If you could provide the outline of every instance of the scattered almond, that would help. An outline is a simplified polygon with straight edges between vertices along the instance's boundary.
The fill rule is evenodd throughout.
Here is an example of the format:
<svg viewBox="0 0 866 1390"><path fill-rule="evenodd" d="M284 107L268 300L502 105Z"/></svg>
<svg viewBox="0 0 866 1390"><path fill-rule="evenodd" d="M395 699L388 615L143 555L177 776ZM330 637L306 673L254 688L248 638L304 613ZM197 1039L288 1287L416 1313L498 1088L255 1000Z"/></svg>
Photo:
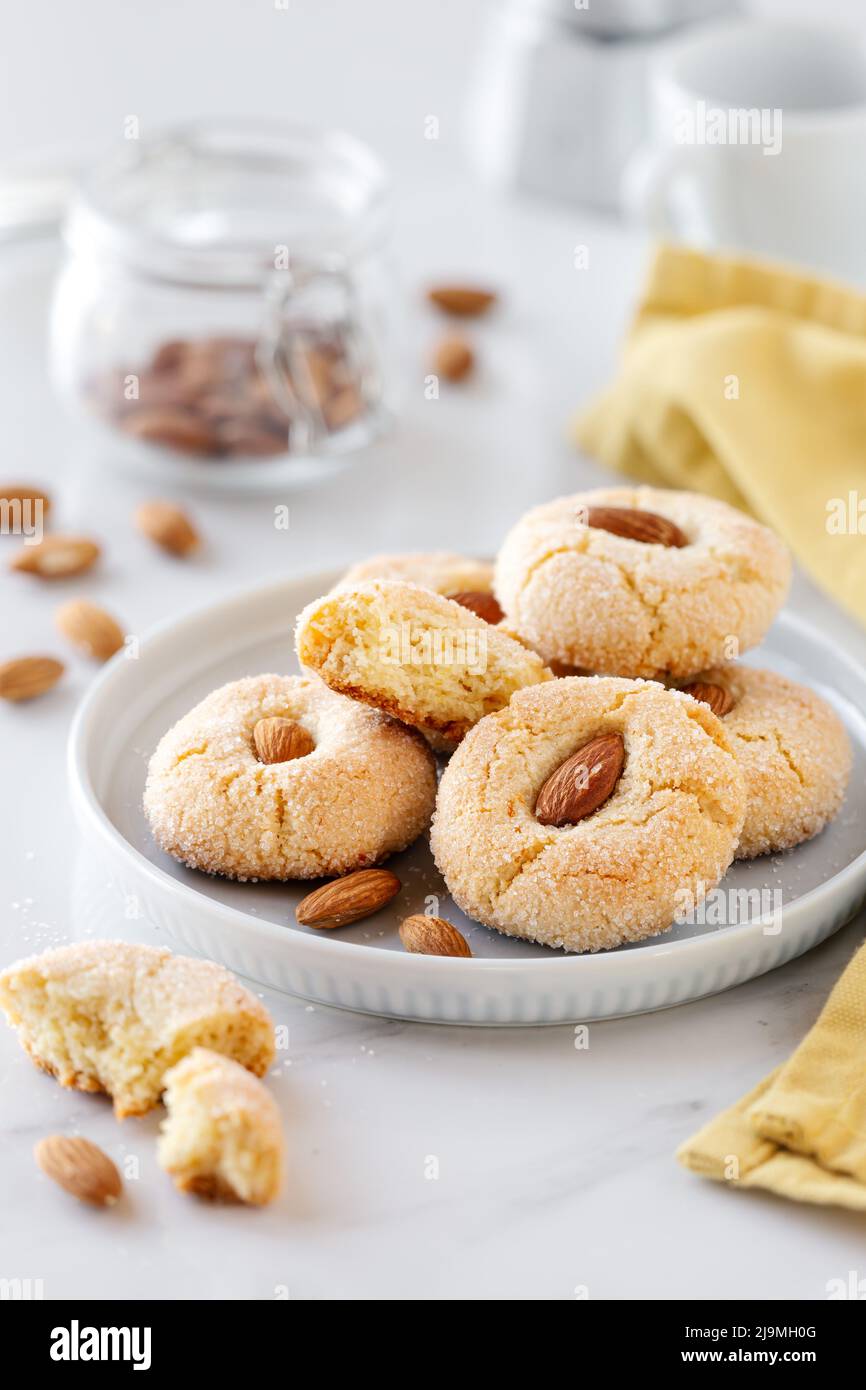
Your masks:
<svg viewBox="0 0 866 1390"><path fill-rule="evenodd" d="M117 621L107 612L96 605L84 600L73 600L58 608L55 618L57 628L70 642L94 659L102 662L106 661L124 646L124 633Z"/></svg>
<svg viewBox="0 0 866 1390"><path fill-rule="evenodd" d="M641 509L598 506L590 506L587 510L587 525L596 529L601 529L621 537L648 544L660 544L668 547L681 548L688 545L688 539L678 526L667 518Z"/></svg>
<svg viewBox="0 0 866 1390"><path fill-rule="evenodd" d="M15 702L28 700L46 692L58 682L64 671L63 663L53 658L45 656L32 656L13 659L0 665L0 698Z"/></svg>
<svg viewBox="0 0 866 1390"><path fill-rule="evenodd" d="M464 936L447 919L421 914L417 914L404 919L399 928L400 939L406 951L417 954L460 957L471 957L472 953Z"/></svg>
<svg viewBox="0 0 866 1390"><path fill-rule="evenodd" d="M537 798L535 809L536 818L542 824L560 827L578 822L594 812L609 798L621 774L624 762L624 743L620 734L607 734L595 738L566 760L548 777Z"/></svg>
<svg viewBox="0 0 866 1390"><path fill-rule="evenodd" d="M66 578L82 574L92 566L100 555L100 547L89 538L58 535L50 535L33 545L24 545L11 559L9 567L15 571L35 574L45 579Z"/></svg>
<svg viewBox="0 0 866 1390"><path fill-rule="evenodd" d="M490 624L496 625L503 620L504 614L498 602L492 593L483 591L460 591L449 595L452 601L469 610Z"/></svg>
<svg viewBox="0 0 866 1390"><path fill-rule="evenodd" d="M494 292L470 286L445 285L431 288L428 292L429 301L448 314L461 317L476 317L486 312L496 302L497 297Z"/></svg>
<svg viewBox="0 0 866 1390"><path fill-rule="evenodd" d="M464 379L471 371L474 365L474 355L472 347L465 338L458 334L441 339L436 348L433 359L433 369L436 374L452 382L458 382Z"/></svg>
<svg viewBox="0 0 866 1390"><path fill-rule="evenodd" d="M272 717L259 720L253 729L253 742L258 760L264 764L277 764L301 758L312 752L315 746L314 740L305 728L290 719L278 717Z"/></svg>
<svg viewBox="0 0 866 1390"><path fill-rule="evenodd" d="M37 506L41 509L42 520L46 518L51 508L51 499L46 493L27 484L10 484L0 485L0 503L22 504L22 510L25 504L29 503L35 512Z"/></svg>
<svg viewBox="0 0 866 1390"><path fill-rule="evenodd" d="M390 871L381 869L369 869L356 871L322 886L305 897L296 909L296 919L300 924L320 928L335 928L349 924L377 912L399 892L402 885L399 879Z"/></svg>
<svg viewBox="0 0 866 1390"><path fill-rule="evenodd" d="M134 521L138 529L151 540L168 552L180 556L188 555L200 545L200 536L184 510L172 503L160 500L152 500L140 504L134 513Z"/></svg>
<svg viewBox="0 0 866 1390"><path fill-rule="evenodd" d="M679 688L682 692L688 694L694 699L707 705L717 717L722 718L733 708L735 702L733 697L729 691L712 683L700 682L694 682Z"/></svg>
<svg viewBox="0 0 866 1390"><path fill-rule="evenodd" d="M97 1206L112 1206L122 1194L122 1182L116 1165L98 1146L83 1137L58 1135L51 1135L39 1141L34 1150L34 1156L38 1165L46 1175L78 1199Z"/></svg>

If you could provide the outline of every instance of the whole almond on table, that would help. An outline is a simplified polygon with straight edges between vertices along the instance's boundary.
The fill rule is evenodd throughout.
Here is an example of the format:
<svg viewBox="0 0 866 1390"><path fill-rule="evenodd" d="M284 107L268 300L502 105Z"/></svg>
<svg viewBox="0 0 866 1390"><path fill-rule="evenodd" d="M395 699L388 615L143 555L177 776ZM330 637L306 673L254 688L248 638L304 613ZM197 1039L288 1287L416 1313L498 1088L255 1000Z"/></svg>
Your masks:
<svg viewBox="0 0 866 1390"><path fill-rule="evenodd" d="M689 544L687 537L675 523L657 514L639 509L598 506L591 506L587 508L586 523L591 528L604 530L621 537L648 544L659 544L674 548L682 548Z"/></svg>
<svg viewBox="0 0 866 1390"><path fill-rule="evenodd" d="M447 596L454 602L474 613L492 626L498 624L504 617L501 607L493 594L485 591L458 591Z"/></svg>
<svg viewBox="0 0 866 1390"><path fill-rule="evenodd" d="M0 665L0 698L14 702L24 701L38 696L53 688L62 676L65 668L61 662L49 656L31 656L13 659Z"/></svg>
<svg viewBox="0 0 866 1390"><path fill-rule="evenodd" d="M183 509L167 501L151 500L140 504L134 514L135 525L147 537L166 551L179 556L188 555L200 545L200 537L189 517Z"/></svg>
<svg viewBox="0 0 866 1390"><path fill-rule="evenodd" d="M433 287L428 292L429 301L444 312L457 317L476 317L488 311L497 302L497 295L492 291L475 286L450 284Z"/></svg>
<svg viewBox="0 0 866 1390"><path fill-rule="evenodd" d="M443 918L418 914L404 919L399 928L400 939L407 953L459 957L471 957L472 953L466 940L456 927Z"/></svg>
<svg viewBox="0 0 866 1390"><path fill-rule="evenodd" d="M441 340L436 348L433 359L433 369L436 374L452 382L458 382L464 379L471 371L474 365L474 354L471 346L463 336L453 335Z"/></svg>
<svg viewBox="0 0 866 1390"><path fill-rule="evenodd" d="M58 608L55 618L56 625L61 634L91 657L99 661L106 661L124 646L124 632L112 615L96 605L84 600L73 600Z"/></svg>
<svg viewBox="0 0 866 1390"><path fill-rule="evenodd" d="M46 1175L75 1197L94 1206L108 1206L114 1204L122 1194L122 1182L116 1165L99 1147L83 1137L74 1136L52 1135L39 1141L34 1150L34 1156L38 1165Z"/></svg>
<svg viewBox="0 0 866 1390"><path fill-rule="evenodd" d="M347 925L377 912L399 892L402 885L396 875L383 868L356 871L322 886L305 897L296 909L296 919L300 924L318 928L335 928Z"/></svg>
<svg viewBox="0 0 866 1390"><path fill-rule="evenodd" d="M704 682L693 682L679 688L682 692L688 694L694 699L707 705L717 717L722 718L733 708L735 702L733 697L729 691L715 684Z"/></svg>
<svg viewBox="0 0 866 1390"><path fill-rule="evenodd" d="M294 721L280 717L272 717L259 720L253 729L253 741L257 757L264 764L277 764L298 759L311 753L315 746L314 740L305 728Z"/></svg>
<svg viewBox="0 0 866 1390"><path fill-rule="evenodd" d="M100 547L89 538L63 535L50 535L33 545L25 545L11 558L10 567L13 571L32 574L45 579L60 579L79 575L90 569L100 555Z"/></svg>
<svg viewBox="0 0 866 1390"><path fill-rule="evenodd" d="M624 763L624 742L620 734L607 734L593 739L566 760L548 777L537 797L535 809L536 819L542 824L559 827L577 823L598 809L611 795L621 774Z"/></svg>
<svg viewBox="0 0 866 1390"><path fill-rule="evenodd" d="M35 509L37 505L41 508L41 514L43 519L47 516L51 508L51 501L49 496L43 491L28 484L12 483L0 486L0 503L19 504L24 508L28 503L31 508Z"/></svg>

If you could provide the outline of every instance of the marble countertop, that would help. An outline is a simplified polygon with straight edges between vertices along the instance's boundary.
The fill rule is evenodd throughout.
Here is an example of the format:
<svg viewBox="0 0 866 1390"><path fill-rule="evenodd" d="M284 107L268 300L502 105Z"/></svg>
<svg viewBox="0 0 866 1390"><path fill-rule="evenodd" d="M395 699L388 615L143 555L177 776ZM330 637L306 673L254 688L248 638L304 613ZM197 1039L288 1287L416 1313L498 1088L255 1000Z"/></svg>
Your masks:
<svg viewBox="0 0 866 1390"><path fill-rule="evenodd" d="M0 1027L0 1127L4 1181L0 1187L0 1279L31 1279L46 1297L326 1299L824 1298L828 1281L864 1267L862 1218L720 1189L679 1169L673 1151L705 1119L743 1094L790 1052L814 1020L832 984L864 934L863 916L805 957L733 991L668 1012L590 1025L588 1049L577 1049L572 1028L485 1031L376 1020L266 993L264 999L291 1040L271 1083L285 1118L290 1170L284 1197L266 1212L213 1208L178 1195L155 1163L156 1115L117 1125L105 1100L66 1091L35 1071L8 1028ZM408 389L399 427L353 470L321 488L290 496L290 531L273 529L272 500L189 499L208 546L186 566L169 561L132 532L128 517L142 490L87 454L51 397L44 366L44 314L56 248L6 249L0 261L0 406L6 426L6 472L45 481L58 498L58 521L104 539L106 562L80 585L50 589L14 576L4 579L2 656L61 647L52 627L55 604L73 592L104 602L137 633L172 614L271 578L343 564L378 549L442 547L490 554L509 523L528 505L600 480L600 470L575 456L563 438L568 413L608 380L647 256L643 239L578 210L506 203L480 193L435 151L420 149L402 184L397 242L409 304L420 282L439 273L482 273L506 290L502 314L478 330L481 370L473 383L428 402L421 379L434 324L419 307L409 322ZM122 907L94 877L67 804L64 751L71 715L93 672L74 656L64 685L31 706L1 708L4 820L0 964L75 936L100 912L128 936ZM78 1130L106 1148L127 1174L126 1197L110 1213L83 1209L36 1171L31 1148L44 1133ZM866 637L799 576L790 603L866 660ZM589 269L574 270L573 248L589 246Z"/></svg>

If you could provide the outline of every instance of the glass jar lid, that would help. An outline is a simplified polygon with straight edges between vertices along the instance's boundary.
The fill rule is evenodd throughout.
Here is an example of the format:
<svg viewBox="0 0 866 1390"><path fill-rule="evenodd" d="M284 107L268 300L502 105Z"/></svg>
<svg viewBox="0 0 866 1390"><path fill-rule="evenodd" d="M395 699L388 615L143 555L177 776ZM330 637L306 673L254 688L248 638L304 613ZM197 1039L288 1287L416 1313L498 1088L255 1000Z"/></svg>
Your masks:
<svg viewBox="0 0 866 1390"><path fill-rule="evenodd" d="M385 236L389 207L389 181L380 160L364 145L344 133L264 121L216 121L199 123L128 143L130 149L98 165L84 180L66 221L65 236L73 251L120 258L131 269L156 278L222 287L246 287L260 283L286 255L294 263L315 265L325 258L356 261L376 248Z"/></svg>

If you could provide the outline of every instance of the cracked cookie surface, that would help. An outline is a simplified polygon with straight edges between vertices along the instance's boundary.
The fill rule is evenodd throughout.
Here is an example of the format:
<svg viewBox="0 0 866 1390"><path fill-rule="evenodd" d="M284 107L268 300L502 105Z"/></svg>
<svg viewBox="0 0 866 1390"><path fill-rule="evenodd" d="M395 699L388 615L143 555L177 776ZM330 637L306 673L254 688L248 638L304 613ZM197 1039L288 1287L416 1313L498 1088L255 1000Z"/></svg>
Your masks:
<svg viewBox="0 0 866 1390"><path fill-rule="evenodd" d="M442 775L431 835L434 857L456 903L472 918L507 934L575 952L608 949L660 933L719 881L732 860L746 810L743 780L721 723L706 706L654 682L597 677L571 677L517 692L507 708L484 719L468 734ZM541 825L535 815L536 799L546 779L569 757L598 735L620 733L625 745L625 766L611 796L596 812L575 824L560 827Z"/></svg>
<svg viewBox="0 0 866 1390"><path fill-rule="evenodd" d="M422 738L396 721L332 692L319 679L269 674L235 681L211 693L164 735L151 759L144 797L145 811L159 847L190 867L237 879L302 879L341 874L376 863L411 843L428 826L435 798L435 760ZM264 765L256 758L252 732L260 718L286 717L301 725L313 738L313 752L290 761Z"/></svg>
<svg viewBox="0 0 866 1390"><path fill-rule="evenodd" d="M495 564L494 590L506 614L504 625L525 640L547 660L614 675L659 677L664 673L683 677L736 656L760 642L785 598L790 580L790 556L773 532L723 502L698 494L639 487L599 489L557 499L527 512L507 536ZM670 519L683 531L689 543L681 548L631 540L585 524L586 507L638 508Z"/></svg>
<svg viewBox="0 0 866 1390"><path fill-rule="evenodd" d="M747 797L746 815L736 857L745 859L794 847L818 834L837 814L843 802L852 764L851 747L844 725L830 705L811 689L772 671L737 665L707 670L696 679L726 689L735 702L722 721L745 780Z"/></svg>

